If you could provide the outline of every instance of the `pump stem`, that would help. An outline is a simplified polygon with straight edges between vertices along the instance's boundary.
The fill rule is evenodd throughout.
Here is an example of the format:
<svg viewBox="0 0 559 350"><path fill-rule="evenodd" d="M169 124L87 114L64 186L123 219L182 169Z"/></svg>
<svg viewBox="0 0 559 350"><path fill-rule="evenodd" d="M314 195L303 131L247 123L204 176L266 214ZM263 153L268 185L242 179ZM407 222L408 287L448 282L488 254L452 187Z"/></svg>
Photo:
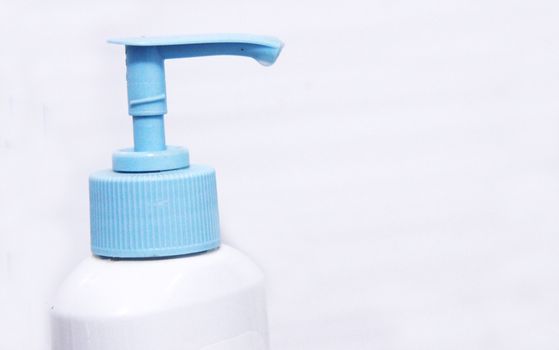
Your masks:
<svg viewBox="0 0 559 350"><path fill-rule="evenodd" d="M156 115L152 116L133 116L134 142L134 151L138 152L155 151L162 151L166 150L164 123L163 115Z"/></svg>

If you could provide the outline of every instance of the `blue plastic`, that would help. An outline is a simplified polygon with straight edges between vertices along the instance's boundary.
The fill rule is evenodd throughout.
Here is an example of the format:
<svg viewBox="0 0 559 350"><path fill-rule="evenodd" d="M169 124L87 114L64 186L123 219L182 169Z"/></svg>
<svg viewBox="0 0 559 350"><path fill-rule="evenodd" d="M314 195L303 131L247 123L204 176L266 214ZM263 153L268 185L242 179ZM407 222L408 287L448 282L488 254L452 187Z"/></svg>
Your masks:
<svg viewBox="0 0 559 350"><path fill-rule="evenodd" d="M188 254L218 248L220 240L215 171L210 167L193 165L188 168L171 171L151 173L121 173L108 170L96 172L90 176L91 226L91 245L93 253L100 256L126 258L149 258Z"/></svg>
<svg viewBox="0 0 559 350"><path fill-rule="evenodd" d="M166 59L221 55L231 55L251 57L263 65L273 65L283 46L279 40L268 37L238 34L213 35L109 40L110 43L126 45L126 58L129 114L133 117L134 137L134 147L117 151L113 155L113 171L104 171L93 174L90 178L91 241L93 253L100 256L126 258L162 257L195 253L217 248L220 242L215 171L210 167L190 165L188 149L180 147L167 146L165 141L164 116L167 111L164 63Z"/></svg>
<svg viewBox="0 0 559 350"><path fill-rule="evenodd" d="M134 117L134 152L159 151L156 156L167 157L171 156L165 154L165 144L163 122L163 115L167 113L166 91L164 62L167 59L221 55L231 55L251 57L263 65L270 65L274 63L282 49L283 44L278 40L270 37L241 34L216 34L210 35L144 38L115 39L108 42L126 46L128 101L129 114ZM118 156L113 158L113 167L115 171L131 172L144 171L154 171L141 168L143 163L136 163L137 157L123 150L119 152ZM170 170L188 166L188 164L178 164L172 163L173 168L162 168L157 170Z"/></svg>
<svg viewBox="0 0 559 350"><path fill-rule="evenodd" d="M189 153L186 148L174 146L166 146L166 149L162 151L136 151L132 148L119 150L113 153L112 162L114 171L123 172L130 172L135 173L165 171L187 168L189 165Z"/></svg>

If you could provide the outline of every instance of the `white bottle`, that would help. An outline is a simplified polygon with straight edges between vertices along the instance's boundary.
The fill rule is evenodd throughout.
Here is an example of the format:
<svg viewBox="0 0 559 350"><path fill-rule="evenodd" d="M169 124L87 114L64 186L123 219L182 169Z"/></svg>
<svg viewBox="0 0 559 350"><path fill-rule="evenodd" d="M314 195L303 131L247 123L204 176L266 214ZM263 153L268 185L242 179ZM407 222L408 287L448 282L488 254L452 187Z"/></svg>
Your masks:
<svg viewBox="0 0 559 350"><path fill-rule="evenodd" d="M126 45L129 113L134 119L134 148L118 151L113 156L113 170L97 172L90 177L91 226L92 256L77 266L60 287L51 312L53 350L264 350L268 348L263 276L259 269L245 256L229 246L220 245L215 173L211 167L189 164L188 151L184 148L165 146L163 116L166 112L164 60L170 58L201 56L221 54L249 56L264 64L272 64L280 53L282 44L273 38L238 35L214 35L208 36L118 40L112 42Z"/></svg>
<svg viewBox="0 0 559 350"><path fill-rule="evenodd" d="M141 260L113 260L91 257L82 262L70 275L61 287L53 308L53 348L57 350L161 350L186 350L190 349L237 350L267 349L266 316L264 300L263 276L257 267L241 253L228 246L222 245L218 250L180 258Z"/></svg>

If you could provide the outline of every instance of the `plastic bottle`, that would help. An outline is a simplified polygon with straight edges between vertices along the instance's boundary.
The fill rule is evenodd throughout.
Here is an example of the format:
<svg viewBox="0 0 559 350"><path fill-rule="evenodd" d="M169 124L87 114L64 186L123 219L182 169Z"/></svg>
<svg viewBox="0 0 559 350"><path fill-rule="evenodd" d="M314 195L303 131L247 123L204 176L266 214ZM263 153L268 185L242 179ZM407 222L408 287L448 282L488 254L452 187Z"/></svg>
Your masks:
<svg viewBox="0 0 559 350"><path fill-rule="evenodd" d="M51 313L53 350L262 350L268 348L266 315L262 272L247 257L229 246L220 245L215 173L211 167L189 164L189 154L185 148L166 146L164 137L163 116L167 112L165 86L164 59L216 55L237 55L251 57L265 65L274 64L283 44L274 38L244 35L210 35L166 38L143 38L109 41L126 46L126 55L129 113L134 119L134 148L117 151L113 155L113 169L95 173L90 176L90 206L92 255L76 267L59 288Z"/></svg>

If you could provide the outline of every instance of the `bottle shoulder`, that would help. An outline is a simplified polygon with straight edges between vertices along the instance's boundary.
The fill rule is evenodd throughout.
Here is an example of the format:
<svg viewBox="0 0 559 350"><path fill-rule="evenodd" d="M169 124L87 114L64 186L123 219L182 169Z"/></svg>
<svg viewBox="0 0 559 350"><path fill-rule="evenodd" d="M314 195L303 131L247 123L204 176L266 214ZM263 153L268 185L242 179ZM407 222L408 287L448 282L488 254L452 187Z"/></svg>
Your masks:
<svg viewBox="0 0 559 350"><path fill-rule="evenodd" d="M95 257L86 258L72 271L59 288L53 307L54 313L77 313L94 315L141 313L198 304L263 287L263 273L246 255L227 245L222 245L219 249L201 254L167 259L133 260L113 260Z"/></svg>

